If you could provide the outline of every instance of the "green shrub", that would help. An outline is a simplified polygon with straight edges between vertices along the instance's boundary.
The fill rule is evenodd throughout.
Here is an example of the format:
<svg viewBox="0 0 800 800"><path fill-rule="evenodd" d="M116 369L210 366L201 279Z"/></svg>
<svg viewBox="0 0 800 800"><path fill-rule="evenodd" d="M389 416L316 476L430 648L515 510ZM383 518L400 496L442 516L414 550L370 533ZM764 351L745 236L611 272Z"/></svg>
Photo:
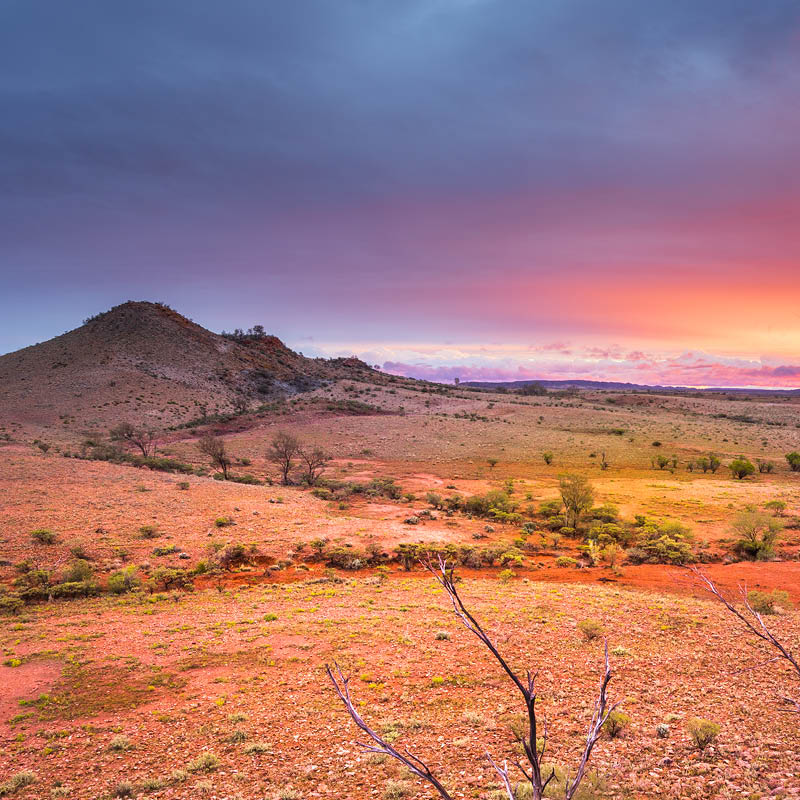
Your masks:
<svg viewBox="0 0 800 800"><path fill-rule="evenodd" d="M114 594L121 594L136 590L141 586L141 581L137 573L137 568L131 565L110 575L108 579L108 591Z"/></svg>
<svg viewBox="0 0 800 800"><path fill-rule="evenodd" d="M748 602L754 611L763 615L771 615L777 613L776 606L787 608L790 604L788 592L783 590L775 589L770 593L757 590L752 590L748 592L747 597Z"/></svg>
<svg viewBox="0 0 800 800"><path fill-rule="evenodd" d="M234 520L229 516L224 517L220 516L215 519L214 523L215 527L220 528L231 526L235 524Z"/></svg>
<svg viewBox="0 0 800 800"><path fill-rule="evenodd" d="M176 569L165 567L160 567L153 571L151 578L152 583L155 588L162 588L168 590L182 588L191 583L191 576L185 569Z"/></svg>
<svg viewBox="0 0 800 800"><path fill-rule="evenodd" d="M737 458L732 461L729 467L733 476L740 480L755 473L756 469L752 462L745 458Z"/></svg>
<svg viewBox="0 0 800 800"><path fill-rule="evenodd" d="M785 511L787 506L786 502L779 500L772 500L764 503L764 508L777 516L781 516Z"/></svg>
<svg viewBox="0 0 800 800"><path fill-rule="evenodd" d="M627 728L630 723L630 717L622 711L611 711L602 727L611 738L616 738Z"/></svg>
<svg viewBox="0 0 800 800"><path fill-rule="evenodd" d="M155 538L160 535L157 525L149 524L148 525L144 525L139 528L138 531L142 538L149 539Z"/></svg>
<svg viewBox="0 0 800 800"><path fill-rule="evenodd" d="M176 545L172 544L170 545L162 546L154 548L152 552L154 556L162 557L173 554L180 551Z"/></svg>
<svg viewBox="0 0 800 800"><path fill-rule="evenodd" d="M564 568L573 567L577 566L577 562L574 558L567 556L561 556L555 559L555 564L559 567Z"/></svg>
<svg viewBox="0 0 800 800"><path fill-rule="evenodd" d="M7 593L3 591L0 594L0 614L4 614L17 615L24 605L23 599L16 593Z"/></svg>
<svg viewBox="0 0 800 800"><path fill-rule="evenodd" d="M778 519L765 512L752 509L748 509L739 513L732 523L733 530L740 538L734 543L734 549L740 556L753 560L768 560L774 556L776 543L783 528L783 523Z"/></svg>
<svg viewBox="0 0 800 800"><path fill-rule="evenodd" d="M41 544L52 545L57 541L57 535L51 530L42 528L31 531L31 538L35 541Z"/></svg>
<svg viewBox="0 0 800 800"><path fill-rule="evenodd" d="M647 521L639 530L637 546L627 551L627 557L633 564L650 563L683 564L694 562L695 558L693 550L693 535L687 528L676 522L655 523Z"/></svg>
<svg viewBox="0 0 800 800"><path fill-rule="evenodd" d="M62 577L62 582L79 582L87 580L91 578L93 573L93 567L89 562L83 559L74 559L65 570Z"/></svg>
<svg viewBox="0 0 800 800"><path fill-rule="evenodd" d="M697 748L702 751L710 744L714 742L720 732L720 727L718 724L702 718L695 717L687 720L687 728L692 740Z"/></svg>
<svg viewBox="0 0 800 800"><path fill-rule="evenodd" d="M792 472L800 472L800 452L794 451L785 455L785 457Z"/></svg>
<svg viewBox="0 0 800 800"><path fill-rule="evenodd" d="M89 580L80 581L66 582L53 585L49 589L49 594L55 599L68 599L84 597L95 596L100 594L100 587L97 582Z"/></svg>

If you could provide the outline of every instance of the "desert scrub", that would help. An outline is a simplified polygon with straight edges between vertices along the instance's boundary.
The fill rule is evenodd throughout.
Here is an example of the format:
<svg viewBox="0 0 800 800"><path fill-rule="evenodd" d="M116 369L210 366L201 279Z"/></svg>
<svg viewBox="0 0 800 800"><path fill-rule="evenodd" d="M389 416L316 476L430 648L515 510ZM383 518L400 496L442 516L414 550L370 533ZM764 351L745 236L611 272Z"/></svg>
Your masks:
<svg viewBox="0 0 800 800"><path fill-rule="evenodd" d="M24 788L35 783L37 778L34 772L26 771L22 771L12 776L6 781L0 785L0 797L4 797L12 795Z"/></svg>
<svg viewBox="0 0 800 800"><path fill-rule="evenodd" d="M573 567L577 566L577 562L574 558L567 556L559 556L555 561L556 565L561 568Z"/></svg>
<svg viewBox="0 0 800 800"><path fill-rule="evenodd" d="M231 526L235 524L234 520L229 516L220 516L215 519L214 522L215 527L220 528Z"/></svg>
<svg viewBox="0 0 800 800"><path fill-rule="evenodd" d="M255 741L247 744L243 748L243 752L248 755L253 755L271 752L271 747L267 742L261 741Z"/></svg>
<svg viewBox="0 0 800 800"><path fill-rule="evenodd" d="M720 731L720 727L718 724L702 718L696 717L687 720L687 729L695 746L701 751L705 750L707 746L715 741Z"/></svg>
<svg viewBox="0 0 800 800"><path fill-rule="evenodd" d="M783 590L775 589L772 593L764 592L757 590L751 590L747 595L748 602L754 611L763 615L770 615L778 613L775 606L780 606L786 608L790 606L789 596L787 592Z"/></svg>
<svg viewBox="0 0 800 800"><path fill-rule="evenodd" d="M211 772L216 770L220 765L219 759L213 754L209 752L205 752L200 755L189 763L186 769L190 772Z"/></svg>
<svg viewBox="0 0 800 800"><path fill-rule="evenodd" d="M53 530L42 528L33 530L30 535L33 540L41 544L51 545L57 541L57 537Z"/></svg>
<svg viewBox="0 0 800 800"><path fill-rule="evenodd" d="M598 620L592 619L587 619L578 623L578 628L587 642L599 638L603 632L603 626Z"/></svg>
<svg viewBox="0 0 800 800"><path fill-rule="evenodd" d="M609 714L603 726L603 728L611 739L616 738L630 725L630 717L622 711L612 711Z"/></svg>
<svg viewBox="0 0 800 800"><path fill-rule="evenodd" d="M117 798L130 798L135 796L135 787L128 781L121 781L114 789L112 795Z"/></svg>
<svg viewBox="0 0 800 800"><path fill-rule="evenodd" d="M108 591L114 594L122 594L136 590L141 586L141 580L137 574L137 568L134 566L130 566L110 574L107 584Z"/></svg>
<svg viewBox="0 0 800 800"><path fill-rule="evenodd" d="M411 796L413 792L413 788L410 782L403 780L391 780L387 781L383 796L387 800L400 800Z"/></svg>
<svg viewBox="0 0 800 800"><path fill-rule="evenodd" d="M435 639L441 641L446 640L450 640L451 636L449 632L445 631L437 631L435 635Z"/></svg>
<svg viewBox="0 0 800 800"><path fill-rule="evenodd" d="M121 752L129 750L132 746L130 739L124 735L118 735L113 738L109 744L109 750L116 752Z"/></svg>
<svg viewBox="0 0 800 800"><path fill-rule="evenodd" d="M141 537L145 539L151 539L155 538L160 535L159 530L157 526L152 524L148 524L139 527L138 531Z"/></svg>

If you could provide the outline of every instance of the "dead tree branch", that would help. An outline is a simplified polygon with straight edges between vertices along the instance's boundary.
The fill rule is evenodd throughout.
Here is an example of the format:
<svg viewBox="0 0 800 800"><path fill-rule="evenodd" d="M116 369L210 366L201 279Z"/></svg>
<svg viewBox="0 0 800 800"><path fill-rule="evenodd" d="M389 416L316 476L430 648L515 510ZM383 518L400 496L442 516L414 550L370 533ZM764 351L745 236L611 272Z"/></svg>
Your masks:
<svg viewBox="0 0 800 800"><path fill-rule="evenodd" d="M520 763L515 764L531 787L533 800L543 800L545 791L556 775L554 767L546 768L543 761L548 739L547 718L538 719L536 705L537 698L536 685L537 672L527 672L524 680L510 666L479 622L465 605L456 588L453 569L440 557L436 565L429 560L423 564L448 594L454 611L465 627L484 644L523 697L528 717L527 736L522 736L522 745L529 765L527 769ZM375 744L359 744L364 750L385 754L401 762L415 774L432 785L443 799L451 797L425 764L406 749L404 756L366 724L351 701L348 686L349 678L345 678L335 664L336 673L327 665L326 671L339 697L356 725L370 737ZM606 642L605 649L605 668L583 752L574 778L564 782L564 799L573 800L584 777L594 747L600 737L604 723L617 704L609 706L606 692L612 676ZM514 800L514 790L506 761L502 767L487 752L487 758L501 780L509 800Z"/></svg>
<svg viewBox="0 0 800 800"><path fill-rule="evenodd" d="M742 611L733 604L707 575L694 566L690 569L708 592L723 604L727 610L739 620L751 634L777 651L777 655L765 662L780 661L786 662L800 681L800 665L791 650L771 632L765 623L761 614L753 608L748 598L746 586L739 585L739 590L745 611ZM782 697L781 702L792 707L787 711L800 714L800 700L794 698Z"/></svg>
<svg viewBox="0 0 800 800"><path fill-rule="evenodd" d="M432 785L444 800L452 800L452 797L433 774L429 767L420 759L415 756L405 747L405 756L383 739L378 733L368 726L352 703L349 691L349 677L344 676L337 664L334 664L335 674L329 665L326 665L326 672L333 685L336 692L351 717L358 727L367 734L375 744L369 744L358 742L357 745L366 751L383 754L395 759L404 765L415 774Z"/></svg>

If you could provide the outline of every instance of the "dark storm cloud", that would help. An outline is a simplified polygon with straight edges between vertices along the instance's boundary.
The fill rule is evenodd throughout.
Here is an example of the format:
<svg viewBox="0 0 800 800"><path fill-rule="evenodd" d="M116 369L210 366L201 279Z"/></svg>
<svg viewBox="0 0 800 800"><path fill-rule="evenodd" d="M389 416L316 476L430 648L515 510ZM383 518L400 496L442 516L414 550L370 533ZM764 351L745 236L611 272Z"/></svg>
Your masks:
<svg viewBox="0 0 800 800"><path fill-rule="evenodd" d="M301 291L312 310L325 314L335 287L356 284L347 296L388 297L398 285L443 287L494 273L510 276L596 271L656 259L683 263L767 248L786 260L781 232L796 219L800 69L800 5L794 0L608 0L466 0L233 2L0 0L0 254L10 296L22 297L46 280L51 289L95 290L101 279L118 292L180 299L187 282L229 304L213 320L233 322L233 305L261 300L280 329L289 324L286 300ZM765 209L758 234L729 222L738 214L748 219L753 196ZM249 281L245 300L219 286L219 274ZM704 229L686 234L700 216Z"/></svg>

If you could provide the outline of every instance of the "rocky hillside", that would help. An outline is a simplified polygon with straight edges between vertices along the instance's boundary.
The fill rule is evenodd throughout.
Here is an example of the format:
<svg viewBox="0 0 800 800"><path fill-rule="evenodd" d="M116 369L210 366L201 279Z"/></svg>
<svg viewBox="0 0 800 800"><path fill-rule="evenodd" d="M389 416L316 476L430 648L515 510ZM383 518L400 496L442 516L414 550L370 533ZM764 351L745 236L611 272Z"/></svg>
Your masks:
<svg viewBox="0 0 800 800"><path fill-rule="evenodd" d="M106 427L122 420L163 428L215 413L256 406L343 379L380 382L384 377L356 359L309 359L289 349L277 337L233 338L208 331L165 305L147 302L127 302L88 320L84 325L46 342L0 357L0 424L6 427L51 428L55 426L77 432Z"/></svg>

